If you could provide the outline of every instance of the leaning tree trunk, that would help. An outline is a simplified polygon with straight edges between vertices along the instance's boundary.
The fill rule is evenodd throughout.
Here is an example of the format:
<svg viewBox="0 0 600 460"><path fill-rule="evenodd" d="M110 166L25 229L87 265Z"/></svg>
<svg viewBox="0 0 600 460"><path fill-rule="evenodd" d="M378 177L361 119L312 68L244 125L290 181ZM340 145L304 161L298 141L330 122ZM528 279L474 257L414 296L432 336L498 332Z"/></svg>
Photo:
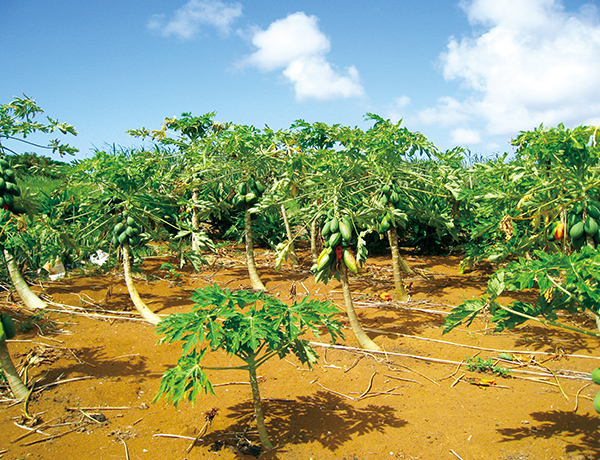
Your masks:
<svg viewBox="0 0 600 460"><path fill-rule="evenodd" d="M246 252L247 266L252 288L256 290L266 290L266 288L262 282L258 273L255 261L253 245L252 224L252 218L251 213L246 210L245 215L245 234Z"/></svg>
<svg viewBox="0 0 600 460"><path fill-rule="evenodd" d="M10 278L16 290L26 307L32 309L43 309L47 307L47 303L42 300L32 291L20 272L18 265L13 255L5 249L4 252L5 259Z"/></svg>
<svg viewBox="0 0 600 460"><path fill-rule="evenodd" d="M340 272L340 276L346 309L347 315L348 316L351 328L361 348L373 351L379 351L380 347L371 340L366 334L359 322L353 305L347 274L347 268L344 263L341 263Z"/></svg>
<svg viewBox="0 0 600 460"><path fill-rule="evenodd" d="M411 273L412 271L400 257L397 232L395 227L392 226L387 233L391 251L393 270L394 281L397 300L404 302L408 300L409 296L405 288L401 272L403 271Z"/></svg>
<svg viewBox="0 0 600 460"><path fill-rule="evenodd" d="M294 238L291 229L284 203L281 206L281 212L284 223L289 244L289 249L288 253L291 259L293 265L298 265L298 260L295 249Z"/></svg>
<svg viewBox="0 0 600 460"><path fill-rule="evenodd" d="M140 297L138 292L134 284L132 275L131 273L129 244L126 243L121 246L122 251L124 276L127 288L131 299L136 309L144 319L153 324L157 324L160 322L161 318L150 310Z"/></svg>
<svg viewBox="0 0 600 460"><path fill-rule="evenodd" d="M29 393L29 389L25 385L21 379L11 359L5 340L1 340L0 343L0 364L13 394L17 399L22 400L26 398Z"/></svg>

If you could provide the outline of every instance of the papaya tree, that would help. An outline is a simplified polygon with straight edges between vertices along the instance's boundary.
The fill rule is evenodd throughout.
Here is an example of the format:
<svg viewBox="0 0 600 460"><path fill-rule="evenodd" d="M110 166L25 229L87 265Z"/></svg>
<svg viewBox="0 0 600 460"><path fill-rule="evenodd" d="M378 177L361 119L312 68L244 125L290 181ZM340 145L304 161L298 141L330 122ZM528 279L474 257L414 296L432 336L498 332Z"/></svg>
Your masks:
<svg viewBox="0 0 600 460"><path fill-rule="evenodd" d="M479 299L464 302L448 316L445 328L446 332L463 323L469 324L479 314L489 310L499 330L510 328L529 320L536 320L548 324L572 328L557 321L557 312L564 311L570 313L589 312L593 314L600 332L600 303L597 293L600 277L598 270L598 221L600 214L598 187L600 183L600 149L596 140L596 128L582 126L570 129L561 125L548 129L541 127L533 131L521 133L513 142L518 148L516 158L486 165L488 176L482 176L477 193L484 201L475 210L475 216L480 219L480 227L475 229L480 243L494 240L495 251L487 256L490 261L508 260L508 265L499 269L489 282L486 295ZM535 302L514 302L509 307L497 300L504 291L518 291L535 289L539 294ZM515 184L515 178L521 178L521 183Z"/></svg>
<svg viewBox="0 0 600 460"><path fill-rule="evenodd" d="M0 314L0 368L3 372L6 379L13 394L17 399L22 400L28 396L29 390L20 377L14 365L9 353L6 341L12 339L16 334L16 326L10 316L4 312Z"/></svg>
<svg viewBox="0 0 600 460"><path fill-rule="evenodd" d="M171 199L160 190L162 162L156 160L156 151L150 151L131 149L123 149L110 152L96 151L94 157L83 160L76 164L67 185L72 188L86 188L89 199L82 205L79 217L87 219L86 225L82 230L84 236L96 235L89 244L97 247L88 247L84 251L92 252L99 248L112 255L116 253L120 258L126 284L131 300L141 316L155 325L160 319L141 299L134 283L131 271L131 261L136 251L153 238L160 239L168 237L171 227L169 221L176 207Z"/></svg>
<svg viewBox="0 0 600 460"><path fill-rule="evenodd" d="M191 235L191 252L198 256L203 248L212 247L212 243L201 230L201 223L210 219L219 219L227 212L223 204L223 175L230 158L227 153L219 150L218 137L229 128L229 124L214 121L215 112L210 112L200 116L193 116L187 111L179 117L165 118L161 129L151 131L145 128L128 130L130 135L144 139L149 138L163 148L172 149L172 158L164 182L170 186L169 195L176 196L181 207L191 211L188 216L180 215L178 221L179 232L178 239Z"/></svg>
<svg viewBox="0 0 600 460"><path fill-rule="evenodd" d="M52 134L58 131L62 134L78 134L73 126L60 122L49 117L42 123L35 118L45 112L30 98L25 96L21 98L17 97L11 102L0 106L0 206L14 216L24 213L28 210L18 202L21 190L17 183L14 171L5 157L6 153L17 154L8 144L25 143L29 146L49 150L62 156L68 154L74 154L78 150L57 139L50 140L47 145L41 145L25 140L34 133ZM22 300L28 307L34 309L45 308L46 304L32 291L21 274L17 261L19 255L26 257L28 253L18 253L17 249L23 249L24 232L13 232L12 237L20 236L22 238L7 238L8 234L5 227L2 231L2 250L11 280ZM5 222L15 220L5 216Z"/></svg>
<svg viewBox="0 0 600 460"><path fill-rule="evenodd" d="M318 336L324 329L334 341L340 334L341 325L335 318L338 310L328 302L313 300L308 297L289 305L261 291L230 291L214 285L195 291L191 299L196 303L190 312L174 314L163 318L157 327L157 333L163 335L159 343L182 341L182 353L175 366L166 371L163 375L155 402L163 396L176 406L184 397L193 402L200 392L215 393L206 371L243 370L248 372L254 410L261 444L266 451L273 447L268 435L257 376L257 369L276 357L282 359L291 354L295 355L301 362L309 366L317 361L317 354L304 336L309 332ZM206 366L201 362L208 352L221 350L240 361L240 366Z"/></svg>
<svg viewBox="0 0 600 460"><path fill-rule="evenodd" d="M435 190L433 177L420 169L415 159L428 158L438 153L438 149L420 133L414 133L401 125L402 120L396 123L369 112L366 118L374 121L374 126L357 138L345 140L345 144L349 146L355 145L364 152L364 168L369 171L369 176L371 189L368 199L364 206L371 209L375 221L372 227L381 234L386 235L390 248L396 297L400 301L406 301L409 297L404 285L403 273L412 274L413 270L407 265L400 255L399 246L399 232L407 228L408 214L416 214L419 219L429 212L430 200L414 205L421 197L439 195L439 191ZM433 213L436 217L435 221L429 220L428 225L432 224L439 228L449 225L448 221L440 221L441 212L436 209Z"/></svg>

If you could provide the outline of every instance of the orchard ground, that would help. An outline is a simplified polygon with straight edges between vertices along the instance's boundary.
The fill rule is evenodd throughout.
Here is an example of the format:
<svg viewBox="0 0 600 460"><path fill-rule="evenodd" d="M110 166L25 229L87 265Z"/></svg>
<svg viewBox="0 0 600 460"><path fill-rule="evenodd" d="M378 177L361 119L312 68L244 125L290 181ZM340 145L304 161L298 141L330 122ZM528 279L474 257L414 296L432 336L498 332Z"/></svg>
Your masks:
<svg viewBox="0 0 600 460"><path fill-rule="evenodd" d="M175 407L164 400L153 403L163 373L175 363L180 353L179 343L158 345L154 327L137 319L121 275L71 275L62 280L43 283L43 294L54 303L44 318L35 320L6 295L3 306L18 323L30 324L30 329L7 343L15 364L27 367L27 379L37 382L27 408L32 421L23 416L23 405L10 404L7 388L0 387L0 459L229 459L240 458L287 459L466 459L531 460L600 458L600 419L591 402L600 388L591 382L589 372L600 365L598 339L529 322L513 331L494 333L494 325L480 320L441 336L445 314L464 300L478 297L484 292L490 271L483 268L460 274L460 257L424 257L406 251L403 258L419 273L406 278L411 302L381 301L380 294L393 293L391 261L387 256L372 257L350 284L361 324L385 353L364 353L358 350L351 331L347 327L339 349L316 346L320 362L310 370L291 359L273 359L258 370L267 424L274 451L260 452L247 373L236 371L209 371L216 394L200 396L194 405L184 402ZM250 288L243 249L231 246L214 255L200 272L178 268L178 258L158 256L145 259L135 285L150 308L161 316L189 310L193 290L215 283L233 290ZM344 306L340 283L314 284L307 252L301 253L300 267L285 265L275 273L273 252L257 250L258 269L269 292L290 303L306 294ZM511 370L508 377L466 369L467 357L491 358L494 365ZM215 352L205 357L205 365L238 365L233 358ZM593 320L585 316L560 319L594 330ZM219 410L209 426L205 421L207 412ZM500 352L510 353L512 361L499 360ZM309 339L329 345L329 336Z"/></svg>

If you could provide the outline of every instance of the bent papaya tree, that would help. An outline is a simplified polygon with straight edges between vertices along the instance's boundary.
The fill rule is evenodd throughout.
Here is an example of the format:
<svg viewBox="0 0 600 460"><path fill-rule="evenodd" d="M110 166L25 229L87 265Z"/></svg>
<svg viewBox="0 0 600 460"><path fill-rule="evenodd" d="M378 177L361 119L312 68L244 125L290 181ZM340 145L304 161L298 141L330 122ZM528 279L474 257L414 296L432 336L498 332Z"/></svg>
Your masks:
<svg viewBox="0 0 600 460"><path fill-rule="evenodd" d="M11 390L16 399L23 400L28 396L29 390L20 377L12 361L5 340L14 338L16 334L16 327L12 319L5 313L0 313L0 367L4 374Z"/></svg>
<svg viewBox="0 0 600 460"><path fill-rule="evenodd" d="M16 154L16 152L5 144L6 141L17 142L25 142L29 145L42 149L47 149L62 156L66 154L73 154L79 150L57 140L52 140L46 145L40 145L24 140L29 135L36 132L49 134L59 131L63 134L78 135L73 126L58 121L48 117L46 123L35 120L36 116L43 114L43 110L30 98L26 96L22 98L16 97L12 102L0 105L0 208L15 214L21 214L26 210L14 201L22 193L16 183L15 175L4 155L8 153ZM14 253L4 244L3 251L10 277L18 293L28 308L37 309L46 307L46 303L33 293L23 278L16 262Z"/></svg>

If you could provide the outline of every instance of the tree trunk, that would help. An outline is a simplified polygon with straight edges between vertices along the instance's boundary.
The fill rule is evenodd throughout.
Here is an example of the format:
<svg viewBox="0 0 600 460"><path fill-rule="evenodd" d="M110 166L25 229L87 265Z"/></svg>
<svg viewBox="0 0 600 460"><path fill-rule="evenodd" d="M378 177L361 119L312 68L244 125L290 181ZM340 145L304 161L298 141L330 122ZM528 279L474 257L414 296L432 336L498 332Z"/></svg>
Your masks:
<svg viewBox="0 0 600 460"><path fill-rule="evenodd" d="M281 212L284 223L289 244L289 248L288 253L291 259L293 265L298 265L298 259L296 254L294 241L294 237L292 233L284 203L281 206Z"/></svg>
<svg viewBox="0 0 600 460"><path fill-rule="evenodd" d="M47 304L36 295L31 289L21 274L17 263L13 255L8 251L4 249L4 255L10 278L16 290L26 307L30 309L43 309L47 307Z"/></svg>
<svg viewBox="0 0 600 460"><path fill-rule="evenodd" d="M248 364L248 369L250 377L250 382L252 390L254 408L259 436L262 446L265 450L269 450L273 448L267 433L264 414L262 408L262 403L260 395L258 382L256 374L256 369L253 362Z"/></svg>
<svg viewBox="0 0 600 460"><path fill-rule="evenodd" d="M404 302L408 300L409 296L406 291L401 272L401 268L402 264L408 268L399 255L398 238L396 228L392 226L388 231L387 234L390 246L392 259L394 281L397 300Z"/></svg>
<svg viewBox="0 0 600 460"><path fill-rule="evenodd" d="M122 245L123 266L125 282L131 299L136 309L144 319L153 324L157 324L162 319L150 310L140 297L138 292L134 284L131 272L130 261L130 255L129 246L127 243Z"/></svg>
<svg viewBox="0 0 600 460"><path fill-rule="evenodd" d="M193 231L192 236L191 247L192 251L196 253L199 252L199 246L197 236L197 234L200 230L200 220L198 211L197 206L198 200L198 196L199 192L197 188L194 188L192 194L192 229Z"/></svg>
<svg viewBox="0 0 600 460"><path fill-rule="evenodd" d="M374 351L379 351L380 347L376 344L367 336L359 322L352 302L347 273L347 268L342 260L340 271L340 276L344 298L347 315L348 316L351 328L361 348Z"/></svg>
<svg viewBox="0 0 600 460"><path fill-rule="evenodd" d="M252 224L252 218L251 213L246 210L245 215L245 234L246 252L247 266L252 288L256 290L266 290L266 288L262 282L258 273L255 262L253 245Z"/></svg>
<svg viewBox="0 0 600 460"><path fill-rule="evenodd" d="M317 219L314 219L311 223L310 231L311 253L313 263L316 263L320 252L317 241L318 241L318 232Z"/></svg>
<svg viewBox="0 0 600 460"><path fill-rule="evenodd" d="M0 343L0 364L12 392L16 399L22 400L26 398L29 392L29 390L22 381L11 359L5 340L1 340Z"/></svg>

